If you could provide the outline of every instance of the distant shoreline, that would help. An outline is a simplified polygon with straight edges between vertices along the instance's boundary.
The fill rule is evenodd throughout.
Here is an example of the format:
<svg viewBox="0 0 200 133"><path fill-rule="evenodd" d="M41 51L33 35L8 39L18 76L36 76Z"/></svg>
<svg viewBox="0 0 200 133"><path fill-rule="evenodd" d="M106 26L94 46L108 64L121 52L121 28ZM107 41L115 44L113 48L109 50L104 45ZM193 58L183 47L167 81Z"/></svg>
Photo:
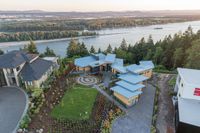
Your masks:
<svg viewBox="0 0 200 133"><path fill-rule="evenodd" d="M31 41L12 41L10 42L0 42L0 48L8 47L12 46L16 46L25 45L29 43ZM69 41L73 38L69 37L71 38L62 38L56 39L42 40L33 40L36 44L37 46L37 43L45 43L50 42L65 41ZM90 36L86 36L72 37L75 39L83 39L96 37L101 36L111 35L120 34L125 34L123 33L113 33L111 34L101 34Z"/></svg>
<svg viewBox="0 0 200 133"><path fill-rule="evenodd" d="M18 46L22 45L22 46L27 44L31 41L12 41L8 42L0 42L0 49L3 48L7 47ZM69 41L73 38L70 37L66 37L68 38L51 39L47 40L33 40L36 44L37 45L39 43L57 42L58 41ZM105 36L119 34L127 34L127 32L119 33L102 34L100 34L97 32L99 34L90 36L86 36L72 37L75 39L81 39L94 38L100 36ZM143 27L152 26L159 25L157 26L171 24L180 23L193 22L193 20L190 21L176 22L175 22L163 24L157 24L142 26L135 26L135 28L138 27ZM118 28L106 28L102 30L113 29L117 29L132 28L130 27L123 27ZM196 21L198 21L197 19Z"/></svg>

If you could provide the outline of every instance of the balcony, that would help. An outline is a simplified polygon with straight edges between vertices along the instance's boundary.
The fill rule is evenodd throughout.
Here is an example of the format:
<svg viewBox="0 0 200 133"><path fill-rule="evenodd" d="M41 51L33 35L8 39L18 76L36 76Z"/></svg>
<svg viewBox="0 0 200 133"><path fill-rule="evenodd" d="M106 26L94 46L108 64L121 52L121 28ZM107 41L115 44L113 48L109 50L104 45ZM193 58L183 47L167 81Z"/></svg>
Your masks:
<svg viewBox="0 0 200 133"><path fill-rule="evenodd" d="M15 77L14 73L7 73L7 77Z"/></svg>

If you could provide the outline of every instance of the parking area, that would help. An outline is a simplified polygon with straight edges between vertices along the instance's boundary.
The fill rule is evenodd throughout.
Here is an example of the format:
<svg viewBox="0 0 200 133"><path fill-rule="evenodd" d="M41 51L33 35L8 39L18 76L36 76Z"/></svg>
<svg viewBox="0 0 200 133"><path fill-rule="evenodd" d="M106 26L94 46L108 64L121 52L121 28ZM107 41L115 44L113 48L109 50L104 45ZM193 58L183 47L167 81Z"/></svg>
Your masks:
<svg viewBox="0 0 200 133"><path fill-rule="evenodd" d="M27 110L28 104L28 100L27 96L25 92L19 88L13 87L0 87L0 133L11 133L16 132L18 125L19 127L19 122L24 114Z"/></svg>
<svg viewBox="0 0 200 133"><path fill-rule="evenodd" d="M125 116L120 117L114 121L112 128L112 132L115 133L150 133L152 118L153 113L154 97L156 88L149 84L148 84L146 88L144 90L142 95L141 96L139 101L136 105L129 109Z"/></svg>

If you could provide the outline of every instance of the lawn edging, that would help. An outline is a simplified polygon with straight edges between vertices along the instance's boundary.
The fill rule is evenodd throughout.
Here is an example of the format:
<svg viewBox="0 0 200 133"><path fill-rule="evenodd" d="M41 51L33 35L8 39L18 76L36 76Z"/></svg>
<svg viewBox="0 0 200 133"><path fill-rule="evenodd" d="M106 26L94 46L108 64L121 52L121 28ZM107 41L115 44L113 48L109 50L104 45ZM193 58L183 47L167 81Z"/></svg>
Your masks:
<svg viewBox="0 0 200 133"><path fill-rule="evenodd" d="M154 100L153 112L152 117L151 131L149 132L153 133L157 133L156 124L157 119L158 107L158 101L160 89L159 89L158 85L150 84L156 88L156 90Z"/></svg>

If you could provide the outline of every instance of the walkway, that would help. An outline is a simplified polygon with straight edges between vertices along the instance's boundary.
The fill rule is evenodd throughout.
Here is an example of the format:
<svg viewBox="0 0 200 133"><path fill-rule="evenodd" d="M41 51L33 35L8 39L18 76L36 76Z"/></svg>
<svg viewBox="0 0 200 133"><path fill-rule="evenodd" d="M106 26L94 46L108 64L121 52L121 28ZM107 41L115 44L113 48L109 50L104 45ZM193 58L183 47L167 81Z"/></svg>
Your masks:
<svg viewBox="0 0 200 133"><path fill-rule="evenodd" d="M140 98L139 102L136 105L129 109L125 116L120 117L114 121L112 128L112 132L115 133L150 133L151 128L151 124L153 112L154 97L155 93L155 88L152 86L148 84Z"/></svg>
<svg viewBox="0 0 200 133"><path fill-rule="evenodd" d="M109 95L97 85L95 85L92 87L96 89L109 100L112 102L121 109L126 112L127 110L124 106L117 101L111 96Z"/></svg>
<svg viewBox="0 0 200 133"><path fill-rule="evenodd" d="M0 89L0 133L15 133L19 125L19 122L24 114L28 107L28 98L24 91L21 90L21 89L14 87L3 87L1 88Z"/></svg>
<svg viewBox="0 0 200 133"><path fill-rule="evenodd" d="M111 82L112 73L110 72L103 72L103 82L105 87L109 88L110 80Z"/></svg>

